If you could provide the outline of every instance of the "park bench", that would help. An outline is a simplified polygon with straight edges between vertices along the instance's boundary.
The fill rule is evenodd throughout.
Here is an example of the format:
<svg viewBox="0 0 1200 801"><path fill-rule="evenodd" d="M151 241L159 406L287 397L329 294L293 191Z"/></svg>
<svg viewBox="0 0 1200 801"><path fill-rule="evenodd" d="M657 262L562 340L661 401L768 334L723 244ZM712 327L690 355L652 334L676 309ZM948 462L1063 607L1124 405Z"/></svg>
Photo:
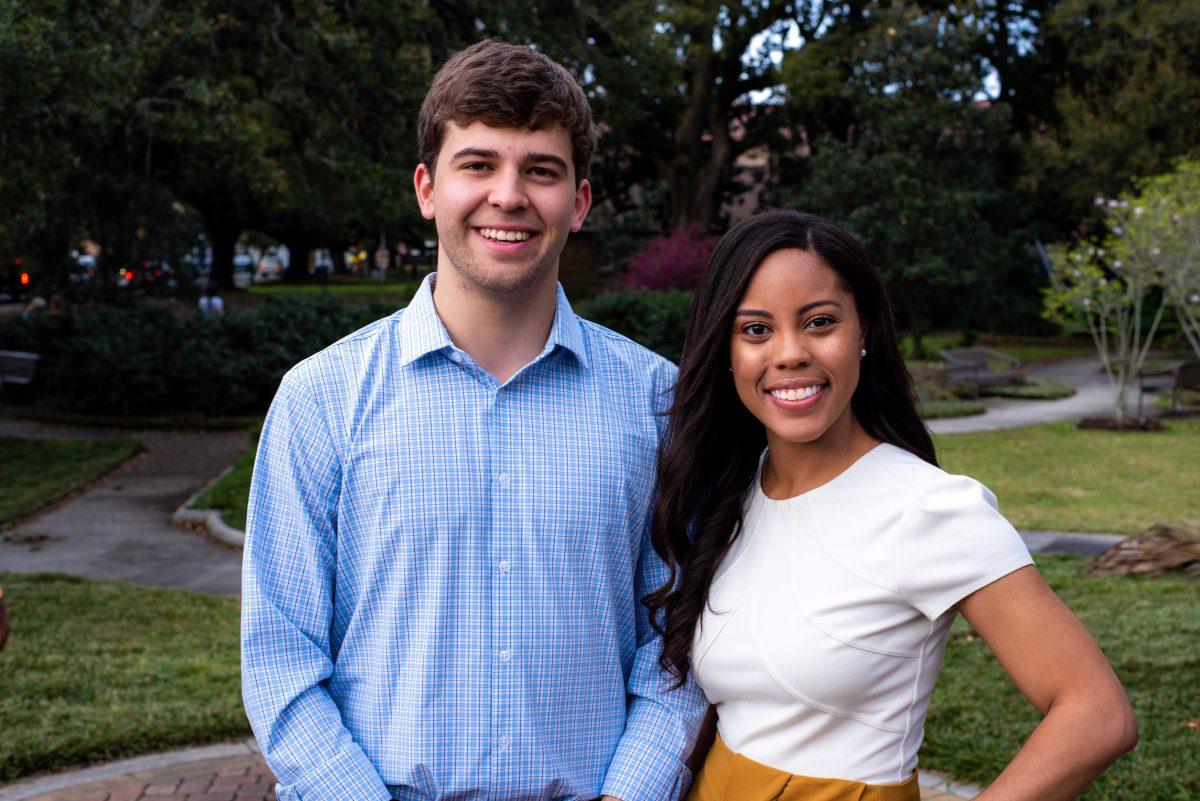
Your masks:
<svg viewBox="0 0 1200 801"><path fill-rule="evenodd" d="M1200 390L1200 361L1181 361L1161 368L1139 372L1138 417L1142 415L1142 398L1147 389L1160 390L1169 390L1171 394L1171 410L1177 412L1183 410L1182 393L1186 390Z"/></svg>
<svg viewBox="0 0 1200 801"><path fill-rule="evenodd" d="M969 347L941 350L940 355L944 364L944 381L949 384L970 384L973 388L975 397L979 396L981 387L986 385L1012 383L1022 379L1022 363L1017 357L980 347Z"/></svg>
<svg viewBox="0 0 1200 801"><path fill-rule="evenodd" d="M16 351L0 350L0 409L4 408L4 388L5 384L22 385L27 385L32 382L36 364L40 358L38 354Z"/></svg>

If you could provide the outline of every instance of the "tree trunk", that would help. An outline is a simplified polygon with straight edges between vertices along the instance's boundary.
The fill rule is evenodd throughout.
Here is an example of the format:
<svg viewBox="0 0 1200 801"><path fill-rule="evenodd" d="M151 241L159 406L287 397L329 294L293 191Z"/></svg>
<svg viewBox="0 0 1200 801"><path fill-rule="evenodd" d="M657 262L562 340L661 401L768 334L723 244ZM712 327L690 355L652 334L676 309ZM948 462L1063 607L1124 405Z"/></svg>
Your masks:
<svg viewBox="0 0 1200 801"><path fill-rule="evenodd" d="M209 288L216 290L231 290L235 288L233 277L233 259L237 238L240 233L239 229L226 223L218 223L208 222L206 226L212 250L212 260L209 281Z"/></svg>
<svg viewBox="0 0 1200 801"><path fill-rule="evenodd" d="M284 282L306 281L309 277L308 265L310 256L316 242L315 237L302 232L285 232L279 238L288 249L289 253L288 267L283 277Z"/></svg>

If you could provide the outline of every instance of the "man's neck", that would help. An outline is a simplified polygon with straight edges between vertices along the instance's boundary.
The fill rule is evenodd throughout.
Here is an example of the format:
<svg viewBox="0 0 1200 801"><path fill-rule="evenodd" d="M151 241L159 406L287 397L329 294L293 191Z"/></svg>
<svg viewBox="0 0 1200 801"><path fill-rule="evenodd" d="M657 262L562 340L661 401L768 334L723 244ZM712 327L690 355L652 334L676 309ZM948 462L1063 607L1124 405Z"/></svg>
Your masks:
<svg viewBox="0 0 1200 801"><path fill-rule="evenodd" d="M497 296L485 292L470 284L452 270L438 271L433 297L435 309L454 345L470 355L476 363L503 384L541 352L552 328L557 305L556 283L553 279L522 294Z"/></svg>

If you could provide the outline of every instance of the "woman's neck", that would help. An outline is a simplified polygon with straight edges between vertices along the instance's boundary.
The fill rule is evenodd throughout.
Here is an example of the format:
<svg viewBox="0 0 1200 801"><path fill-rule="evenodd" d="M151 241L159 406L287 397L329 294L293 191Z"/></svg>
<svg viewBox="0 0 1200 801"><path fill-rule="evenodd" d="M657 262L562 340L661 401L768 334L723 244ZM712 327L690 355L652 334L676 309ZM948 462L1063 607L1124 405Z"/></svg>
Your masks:
<svg viewBox="0 0 1200 801"><path fill-rule="evenodd" d="M770 498L778 500L797 496L831 481L847 469L880 442L864 430L848 408L845 414L817 440L799 443L788 441L767 432L768 452L762 471L762 490Z"/></svg>

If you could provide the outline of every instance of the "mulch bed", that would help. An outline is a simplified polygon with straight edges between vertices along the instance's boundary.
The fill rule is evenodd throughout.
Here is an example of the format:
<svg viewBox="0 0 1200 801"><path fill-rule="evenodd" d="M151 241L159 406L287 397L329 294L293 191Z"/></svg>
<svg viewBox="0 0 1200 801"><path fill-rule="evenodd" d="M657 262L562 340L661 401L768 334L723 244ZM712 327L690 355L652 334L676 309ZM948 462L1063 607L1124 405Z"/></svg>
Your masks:
<svg viewBox="0 0 1200 801"><path fill-rule="evenodd" d="M1115 418L1103 417L1096 418L1086 418L1079 421L1077 427L1082 430L1133 431L1153 432L1166 430L1165 426L1157 420L1153 419L1136 420L1128 419L1119 423Z"/></svg>

